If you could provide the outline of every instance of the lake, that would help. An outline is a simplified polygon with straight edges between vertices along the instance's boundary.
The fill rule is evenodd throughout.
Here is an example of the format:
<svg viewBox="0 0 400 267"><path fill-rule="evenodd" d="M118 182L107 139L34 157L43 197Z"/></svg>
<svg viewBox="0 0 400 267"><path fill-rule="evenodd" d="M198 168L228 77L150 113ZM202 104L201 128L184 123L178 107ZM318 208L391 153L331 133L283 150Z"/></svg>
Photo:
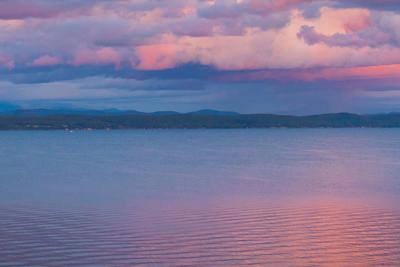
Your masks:
<svg viewBox="0 0 400 267"><path fill-rule="evenodd" d="M400 129L267 129L205 130L131 130L109 131L0 131L0 266L243 266L247 265L274 266L399 266L400 260Z"/></svg>

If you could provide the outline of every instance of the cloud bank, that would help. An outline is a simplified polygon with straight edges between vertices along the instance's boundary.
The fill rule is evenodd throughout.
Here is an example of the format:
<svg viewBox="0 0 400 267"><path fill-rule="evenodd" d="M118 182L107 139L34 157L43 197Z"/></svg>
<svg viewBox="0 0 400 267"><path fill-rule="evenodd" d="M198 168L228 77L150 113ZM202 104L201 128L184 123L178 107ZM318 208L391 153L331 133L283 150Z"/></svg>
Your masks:
<svg viewBox="0 0 400 267"><path fill-rule="evenodd" d="M372 95L371 91L395 91L399 80L400 48L400 3L393 0L209 0L168 1L148 0L29 0L0 0L0 100L28 105L41 102L50 103L73 102L77 105L89 105L100 108L107 106L153 110L163 109L230 108L240 111L281 112L325 112L317 103L321 98L337 111L344 109L352 111L397 110L397 106L383 99L384 93ZM109 83L110 79L124 81L124 88L100 85ZM165 83L162 90L155 90L155 84ZM99 85L93 90L92 79L96 79ZM315 103L315 109L309 110L310 102ZM343 106L343 98L348 105Z"/></svg>

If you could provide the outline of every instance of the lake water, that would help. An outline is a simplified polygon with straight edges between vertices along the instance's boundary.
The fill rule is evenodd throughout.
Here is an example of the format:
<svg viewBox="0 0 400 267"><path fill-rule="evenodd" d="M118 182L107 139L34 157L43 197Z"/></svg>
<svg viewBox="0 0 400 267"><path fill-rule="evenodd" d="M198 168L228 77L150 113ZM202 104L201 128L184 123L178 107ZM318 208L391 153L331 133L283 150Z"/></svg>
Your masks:
<svg viewBox="0 0 400 267"><path fill-rule="evenodd" d="M0 131L0 266L243 266L247 265L272 266L400 266L400 129L244 129L240 130L175 130L85 131L70 132L58 131Z"/></svg>

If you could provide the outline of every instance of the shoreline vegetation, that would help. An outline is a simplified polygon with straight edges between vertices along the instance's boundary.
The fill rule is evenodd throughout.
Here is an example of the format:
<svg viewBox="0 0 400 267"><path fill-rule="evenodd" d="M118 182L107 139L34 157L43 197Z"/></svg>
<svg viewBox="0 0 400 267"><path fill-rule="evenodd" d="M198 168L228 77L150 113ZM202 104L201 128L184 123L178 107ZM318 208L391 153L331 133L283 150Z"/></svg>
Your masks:
<svg viewBox="0 0 400 267"><path fill-rule="evenodd" d="M242 114L231 112L205 110L188 113L166 112L145 113L134 111L118 111L114 110L96 111L88 111L32 110L19 110L8 113L0 113L0 130L68 130L123 129L200 129L204 128L215 129L267 128L388 128L393 128L400 127L400 113L361 115L349 113L338 113L302 116L297 116L266 114Z"/></svg>

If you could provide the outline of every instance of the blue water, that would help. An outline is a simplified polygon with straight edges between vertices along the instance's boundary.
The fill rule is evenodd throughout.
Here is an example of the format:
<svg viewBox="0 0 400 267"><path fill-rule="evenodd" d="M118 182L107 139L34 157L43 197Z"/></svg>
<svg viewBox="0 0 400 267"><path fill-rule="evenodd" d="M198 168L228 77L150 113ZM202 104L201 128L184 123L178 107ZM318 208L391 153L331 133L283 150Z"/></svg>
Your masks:
<svg viewBox="0 0 400 267"><path fill-rule="evenodd" d="M400 129L245 129L241 130L154 130L112 131L5 131L0 133L0 219L0 266L83 266L121 266L135 264L160 266L183 265L219 265L271 264L275 266L339 265L344 266L385 264L394 266L400 262L400 213L396 207L400 197Z"/></svg>

